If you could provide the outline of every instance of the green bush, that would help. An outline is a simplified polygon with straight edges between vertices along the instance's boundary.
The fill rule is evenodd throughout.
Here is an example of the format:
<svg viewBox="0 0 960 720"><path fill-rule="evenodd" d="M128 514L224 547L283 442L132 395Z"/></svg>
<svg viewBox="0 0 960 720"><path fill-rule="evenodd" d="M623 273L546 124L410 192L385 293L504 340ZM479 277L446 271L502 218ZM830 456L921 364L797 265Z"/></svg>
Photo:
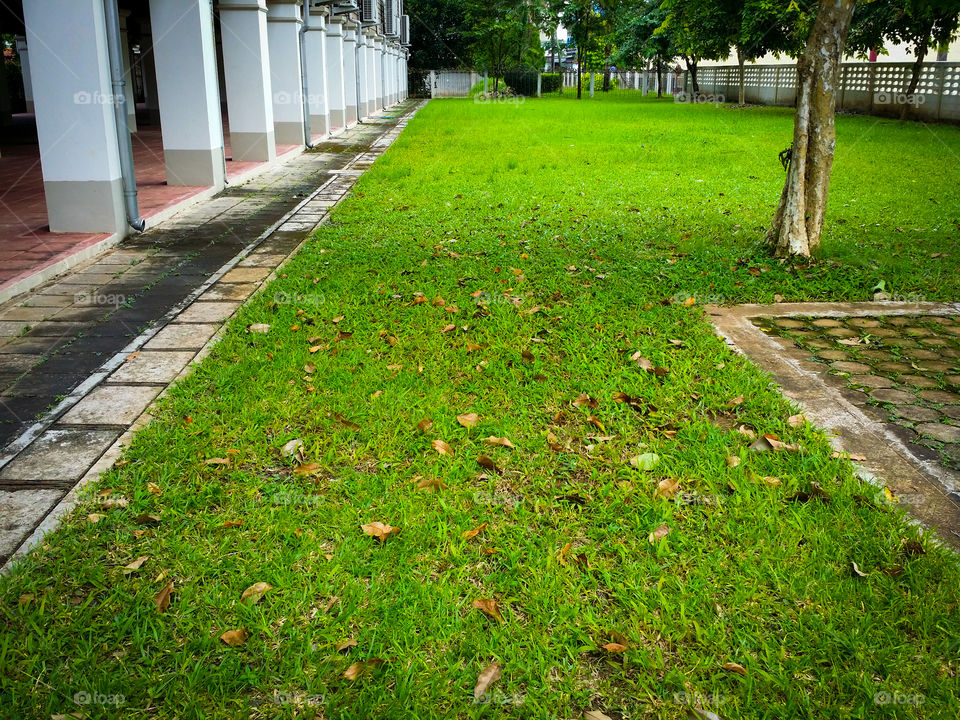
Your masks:
<svg viewBox="0 0 960 720"><path fill-rule="evenodd" d="M529 69L522 68L515 70L510 70L505 72L503 78L507 86L517 95L531 97L537 96L537 81L538 71Z"/></svg>
<svg viewBox="0 0 960 720"><path fill-rule="evenodd" d="M561 89L563 81L562 75L558 73L545 73L541 75L541 92L544 94L556 92Z"/></svg>

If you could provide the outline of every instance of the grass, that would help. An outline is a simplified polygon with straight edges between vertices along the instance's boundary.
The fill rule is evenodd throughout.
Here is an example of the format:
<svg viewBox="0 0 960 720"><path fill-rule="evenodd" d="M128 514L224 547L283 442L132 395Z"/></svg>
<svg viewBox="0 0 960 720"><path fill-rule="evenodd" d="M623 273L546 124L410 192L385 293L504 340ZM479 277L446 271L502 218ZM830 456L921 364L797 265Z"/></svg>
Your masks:
<svg viewBox="0 0 960 720"><path fill-rule="evenodd" d="M794 411L758 370L715 338L698 305L661 301L679 293L732 300L822 297L865 299L881 277L890 291L955 298L956 189L943 147L960 153L960 131L843 117L825 260L802 269L768 260L756 245L783 180L775 155L788 142L790 114L780 110L737 111L615 99L589 103L549 99L517 105L435 102L425 107L277 281L240 311L224 338L192 376L174 388L118 465L92 491L89 501L0 585L0 717L27 718L79 711L95 718L578 718L591 709L613 718L682 718L693 704L731 718L941 718L960 713L956 557L930 542L852 473L815 427L787 422ZM741 427L800 445L800 452L755 452ZM504 676L475 702L477 676L495 662ZM381 543L360 529L374 521L401 528ZM273 586L257 605L240 601L243 591L259 581ZM170 607L158 613L154 597L173 580ZM249 638L233 648L219 637L241 627ZM496 601L500 621L473 606L483 599ZM636 352L666 371L642 370ZM122 567L145 555L141 569L124 574ZM480 417L471 428L456 419L470 412ZM487 443L490 436L510 439L514 448Z"/></svg>

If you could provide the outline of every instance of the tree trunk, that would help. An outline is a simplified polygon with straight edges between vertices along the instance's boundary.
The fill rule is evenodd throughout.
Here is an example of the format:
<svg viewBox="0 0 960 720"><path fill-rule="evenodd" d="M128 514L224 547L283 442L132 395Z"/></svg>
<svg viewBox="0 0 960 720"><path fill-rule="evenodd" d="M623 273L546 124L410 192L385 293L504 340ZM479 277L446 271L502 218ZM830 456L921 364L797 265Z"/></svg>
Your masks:
<svg viewBox="0 0 960 720"><path fill-rule="evenodd" d="M798 62L798 97L791 157L787 172L787 177L780 201L767 236L776 256L808 256L819 247L828 194L835 144L834 115L843 49L850 26L856 0L822 0L803 55Z"/></svg>
<svg viewBox="0 0 960 720"><path fill-rule="evenodd" d="M906 92L906 99L901 108L900 120L904 121L907 117L910 108L914 106L912 100L918 84L924 61L928 48L928 39L933 29L931 25L926 32L922 41L917 51L917 57L913 65L911 79Z"/></svg>
<svg viewBox="0 0 960 720"><path fill-rule="evenodd" d="M745 105L745 58L741 48L738 44L737 48L738 68L738 84L739 88L738 97L738 104L741 106Z"/></svg>
<svg viewBox="0 0 960 720"><path fill-rule="evenodd" d="M658 55L656 61L657 83L657 93L658 99L662 97L662 91L663 87L662 76L663 65L661 60Z"/></svg>
<svg viewBox="0 0 960 720"><path fill-rule="evenodd" d="M699 96L700 92L697 76L697 69L698 71L696 56L688 56L684 55L683 58L689 72L691 80L692 92L695 96Z"/></svg>
<svg viewBox="0 0 960 720"><path fill-rule="evenodd" d="M578 76L577 81L577 98L578 100L582 99L582 61L583 55L582 50L578 45L577 52L577 72Z"/></svg>

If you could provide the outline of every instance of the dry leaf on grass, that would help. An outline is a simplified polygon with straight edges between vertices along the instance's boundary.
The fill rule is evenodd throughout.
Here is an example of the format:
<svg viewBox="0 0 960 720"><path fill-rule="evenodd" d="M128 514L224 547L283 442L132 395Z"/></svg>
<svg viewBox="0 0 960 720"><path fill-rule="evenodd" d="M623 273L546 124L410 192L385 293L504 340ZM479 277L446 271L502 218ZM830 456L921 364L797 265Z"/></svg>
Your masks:
<svg viewBox="0 0 960 720"><path fill-rule="evenodd" d="M215 457L205 460L204 463L206 465L229 465L231 461L227 458L219 457Z"/></svg>
<svg viewBox="0 0 960 720"><path fill-rule="evenodd" d="M303 443L300 438L288 441L281 449L281 454L286 457L293 457L303 448Z"/></svg>
<svg viewBox="0 0 960 720"><path fill-rule="evenodd" d="M676 478L665 478L659 482L656 493L666 499L672 498L677 492L679 490L680 480Z"/></svg>
<svg viewBox="0 0 960 720"><path fill-rule="evenodd" d="M353 638L337 643L335 647L338 652L340 652L351 647L356 647L358 644L356 639L351 639Z"/></svg>
<svg viewBox="0 0 960 720"><path fill-rule="evenodd" d="M383 659L373 658L363 662L353 664L344 672L343 677L348 680L354 680L366 672L375 668L384 663Z"/></svg>
<svg viewBox="0 0 960 720"><path fill-rule="evenodd" d="M599 402L587 394L582 392L573 402L573 405L577 407L588 407L592 409L595 409L599 407Z"/></svg>
<svg viewBox="0 0 960 720"><path fill-rule="evenodd" d="M787 420L787 422L790 427L796 428L804 426L808 420L804 414L797 414L790 416Z"/></svg>
<svg viewBox="0 0 960 720"><path fill-rule="evenodd" d="M489 436L484 440L489 445L506 447L512 449L516 446L506 437Z"/></svg>
<svg viewBox="0 0 960 720"><path fill-rule="evenodd" d="M462 532L462 538L468 540L474 537L484 530L490 524L484 521L481 525L474 529Z"/></svg>
<svg viewBox="0 0 960 720"><path fill-rule="evenodd" d="M479 415L475 413L467 413L456 416L458 423L464 427L470 428L477 424L479 420Z"/></svg>
<svg viewBox="0 0 960 720"><path fill-rule="evenodd" d="M234 647L242 645L249 639L249 633L243 628L238 628L238 629L227 631L220 636L220 640L229 646Z"/></svg>
<svg viewBox="0 0 960 720"><path fill-rule="evenodd" d="M670 528L665 525L661 525L649 534L648 540L651 544L655 544L665 537L670 533Z"/></svg>
<svg viewBox="0 0 960 720"><path fill-rule="evenodd" d="M264 334L269 332L271 328L270 324L260 323L254 323L247 327L248 332L255 334Z"/></svg>
<svg viewBox="0 0 960 720"><path fill-rule="evenodd" d="M474 696L475 700L479 700L485 695L488 687L502 677L502 667L496 663L490 663L480 674L474 689Z"/></svg>
<svg viewBox="0 0 960 720"><path fill-rule="evenodd" d="M480 610L484 613L500 622L503 622L496 600L487 598L478 598L473 601L473 607Z"/></svg>
<svg viewBox="0 0 960 720"><path fill-rule="evenodd" d="M745 676L747 672L744 666L734 662L727 662L722 665L723 669L732 672Z"/></svg>
<svg viewBox="0 0 960 720"><path fill-rule="evenodd" d="M171 579L154 597L154 601L157 611L162 613L166 611L169 606L174 588L174 581Z"/></svg>
<svg viewBox="0 0 960 720"><path fill-rule="evenodd" d="M401 528L391 526L387 524L376 521L361 526L364 533L377 538L380 542L384 542L390 535L399 532Z"/></svg>
<svg viewBox="0 0 960 720"><path fill-rule="evenodd" d="M432 441L431 445L435 451L441 455L453 455L453 451L450 445L444 441L439 439L435 439L437 440Z"/></svg>
<svg viewBox="0 0 960 720"><path fill-rule="evenodd" d="M619 653L623 652L627 650L627 646L620 643L613 642L605 644L601 647L608 652L613 653Z"/></svg>
<svg viewBox="0 0 960 720"><path fill-rule="evenodd" d="M727 466L731 468L735 468L741 464L741 458L737 456L727 456L726 461Z"/></svg>
<svg viewBox="0 0 960 720"><path fill-rule="evenodd" d="M148 556L141 556L136 559L123 567L122 572L124 575L128 575L139 570L148 558Z"/></svg>
<svg viewBox="0 0 960 720"><path fill-rule="evenodd" d="M420 432L425 433L431 429L433 425L433 421L425 416L417 425L417 428Z"/></svg>
<svg viewBox="0 0 960 720"><path fill-rule="evenodd" d="M425 489L432 490L433 492L437 492L440 490L448 488L443 481L438 478L420 478L417 483L417 489Z"/></svg>
<svg viewBox="0 0 960 720"><path fill-rule="evenodd" d="M598 710L589 710L584 712L583 716L583 720L613 720L611 717L602 712Z"/></svg>
<svg viewBox="0 0 960 720"><path fill-rule="evenodd" d="M241 596L241 602L248 602L248 604L253 605L257 604L267 592L274 587L265 582L257 582L246 589Z"/></svg>
<svg viewBox="0 0 960 720"><path fill-rule="evenodd" d="M497 471L497 467L493 460L488 456L484 455L480 455L477 459L477 464L484 468L495 472Z"/></svg>

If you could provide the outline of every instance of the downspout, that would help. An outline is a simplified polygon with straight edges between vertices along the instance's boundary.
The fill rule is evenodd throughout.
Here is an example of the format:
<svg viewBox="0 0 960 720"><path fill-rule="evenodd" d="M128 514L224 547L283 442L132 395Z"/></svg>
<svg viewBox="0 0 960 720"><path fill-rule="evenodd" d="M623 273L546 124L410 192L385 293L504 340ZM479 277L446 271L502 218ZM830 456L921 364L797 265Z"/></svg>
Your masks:
<svg viewBox="0 0 960 720"><path fill-rule="evenodd" d="M299 45L300 53L302 106L304 137L304 144L307 149L314 149L316 145L312 143L312 131L310 117L310 112L308 78L308 68L306 46L306 34L309 30L310 16L310 4L313 0L304 0L304 13L303 24L299 32Z"/></svg>
<svg viewBox="0 0 960 720"><path fill-rule="evenodd" d="M357 28L357 41L355 44L355 69L356 81L357 103L357 123L361 124L361 110L362 92L361 85L360 62L360 37L363 29L362 24L358 17Z"/></svg>
<svg viewBox="0 0 960 720"><path fill-rule="evenodd" d="M113 101L116 124L120 165L127 222L135 231L142 232L146 229L146 222L139 213L131 137L125 102ZM122 57L123 53L120 35L120 23L117 0L104 0L105 21L113 96L114 100L125 97L125 82Z"/></svg>

